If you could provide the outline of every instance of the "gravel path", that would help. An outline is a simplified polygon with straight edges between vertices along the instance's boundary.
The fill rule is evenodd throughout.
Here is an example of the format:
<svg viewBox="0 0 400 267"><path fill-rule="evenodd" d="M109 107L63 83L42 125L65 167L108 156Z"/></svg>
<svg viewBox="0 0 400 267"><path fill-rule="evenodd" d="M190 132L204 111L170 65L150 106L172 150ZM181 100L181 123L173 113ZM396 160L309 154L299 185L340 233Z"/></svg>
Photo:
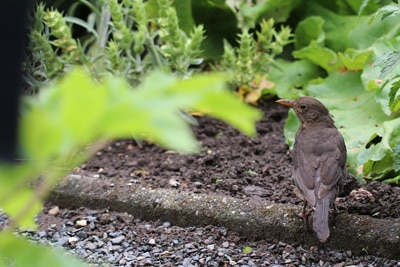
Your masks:
<svg viewBox="0 0 400 267"><path fill-rule="evenodd" d="M90 210L85 208L73 209L63 209L47 204L37 218L40 229L36 232L21 232L23 236L38 242L61 248L96 266L182 266L186 267L197 266L236 266L240 267L255 266L385 266L400 266L400 262L368 255L366 250L365 255L359 256L353 255L351 251L337 251L322 247L308 246L302 246L298 244L288 244L281 242L247 241L223 227L208 226L204 227L180 227L172 225L168 222L148 222L137 219L125 213L111 212L104 210ZM7 218L3 214L0 218L0 227L6 223Z"/></svg>

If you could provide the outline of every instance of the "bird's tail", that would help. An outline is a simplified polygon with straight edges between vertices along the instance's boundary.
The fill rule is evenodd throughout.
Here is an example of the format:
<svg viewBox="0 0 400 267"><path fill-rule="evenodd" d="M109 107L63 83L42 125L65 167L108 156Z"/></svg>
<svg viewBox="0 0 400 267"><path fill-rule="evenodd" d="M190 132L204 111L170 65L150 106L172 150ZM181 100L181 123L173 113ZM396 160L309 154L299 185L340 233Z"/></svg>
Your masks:
<svg viewBox="0 0 400 267"><path fill-rule="evenodd" d="M330 204L328 198L323 198L325 199L320 199L316 201L315 212L314 211L313 222L313 229L317 236L320 242L325 242L328 238L330 234L329 223L328 224L329 214Z"/></svg>

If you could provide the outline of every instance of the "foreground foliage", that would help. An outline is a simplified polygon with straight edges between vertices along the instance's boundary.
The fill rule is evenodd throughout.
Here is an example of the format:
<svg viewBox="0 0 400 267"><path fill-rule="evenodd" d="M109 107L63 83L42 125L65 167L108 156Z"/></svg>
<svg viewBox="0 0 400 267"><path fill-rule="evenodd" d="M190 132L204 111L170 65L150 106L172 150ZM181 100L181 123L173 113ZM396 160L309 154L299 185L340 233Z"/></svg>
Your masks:
<svg viewBox="0 0 400 267"><path fill-rule="evenodd" d="M41 209L42 200L59 179L85 160L98 148L99 141L117 138L133 138L151 140L168 148L184 153L193 153L199 150L199 145L194 138L188 124L188 111L202 112L230 123L249 135L255 134L254 122L261 117L260 112L244 104L225 88L226 80L222 75L200 74L190 79L183 80L162 72L154 72L148 75L140 85L133 91L124 79L110 77L100 83L96 82L82 69L77 69L59 82L41 90L38 95L26 98L21 120L21 147L25 159L17 166L2 165L0 173L0 206L13 221L10 227L35 228L34 217ZM25 248L26 254L20 257L15 254L15 249L0 249L0 262L15 261L16 266L28 266L26 256L43 250L16 238L9 230L0 232L0 248L20 244ZM55 257L49 257L46 265L57 266L60 260ZM39 263L44 255L40 254L37 265L30 261L29 266L44 266ZM77 266L72 262L64 261L64 266ZM27 183L37 183L35 191Z"/></svg>

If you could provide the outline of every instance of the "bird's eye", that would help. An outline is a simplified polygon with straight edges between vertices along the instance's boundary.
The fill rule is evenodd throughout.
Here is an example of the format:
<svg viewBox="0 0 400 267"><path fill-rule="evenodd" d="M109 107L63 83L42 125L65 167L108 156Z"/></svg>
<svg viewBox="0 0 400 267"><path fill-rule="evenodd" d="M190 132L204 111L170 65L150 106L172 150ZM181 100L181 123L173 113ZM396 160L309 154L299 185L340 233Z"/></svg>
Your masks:
<svg viewBox="0 0 400 267"><path fill-rule="evenodd" d="M300 107L300 109L304 110L307 109L307 105L303 104L301 104Z"/></svg>

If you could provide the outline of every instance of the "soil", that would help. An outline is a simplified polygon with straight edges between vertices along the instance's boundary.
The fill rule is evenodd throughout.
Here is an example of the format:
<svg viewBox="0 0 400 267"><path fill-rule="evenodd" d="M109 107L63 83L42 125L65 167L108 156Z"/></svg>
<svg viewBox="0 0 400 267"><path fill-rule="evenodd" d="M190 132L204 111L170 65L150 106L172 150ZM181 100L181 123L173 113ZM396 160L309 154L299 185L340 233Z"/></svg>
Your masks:
<svg viewBox="0 0 400 267"><path fill-rule="evenodd" d="M98 176L107 180L111 184L115 178L126 177L128 183L139 184L155 188L173 188L177 190L189 190L194 192L203 193L211 192L228 195L239 198L261 197L276 202L298 204L302 203L293 192L294 185L291 177L292 173L291 152L285 142L283 131L285 121L288 113L287 109L270 100L260 104L259 108L265 113L264 118L256 123L257 136L250 138L225 123L207 116L195 117L198 123L192 127L196 137L202 146L201 153L193 155L182 155L148 142L131 140L117 140L99 152L84 164L75 169L74 173L90 176ZM346 183L337 200L337 207L339 211L395 220L400 220L400 187L376 182L362 183L349 174ZM104 190L100 187L92 190Z"/></svg>

